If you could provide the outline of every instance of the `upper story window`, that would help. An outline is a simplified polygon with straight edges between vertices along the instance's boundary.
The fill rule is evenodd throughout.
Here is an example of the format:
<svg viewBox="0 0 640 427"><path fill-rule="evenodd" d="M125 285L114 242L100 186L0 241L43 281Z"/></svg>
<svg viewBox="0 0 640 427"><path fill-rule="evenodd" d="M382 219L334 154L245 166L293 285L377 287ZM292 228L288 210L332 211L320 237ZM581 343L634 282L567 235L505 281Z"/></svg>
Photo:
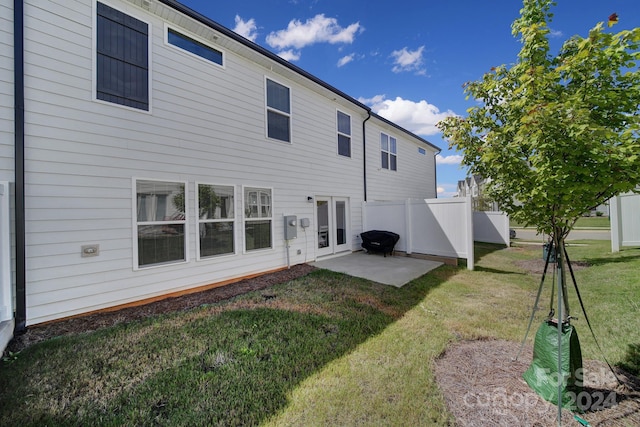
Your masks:
<svg viewBox="0 0 640 427"><path fill-rule="evenodd" d="M348 115L339 111L337 113L337 123L338 145L338 154L347 157L351 157L351 117Z"/></svg>
<svg viewBox="0 0 640 427"><path fill-rule="evenodd" d="M418 149L418 153L422 155L426 155L426 150L423 148L419 147Z"/></svg>
<svg viewBox="0 0 640 427"><path fill-rule="evenodd" d="M381 132L381 168L396 171L397 169L397 139Z"/></svg>
<svg viewBox="0 0 640 427"><path fill-rule="evenodd" d="M244 187L244 220L245 248L247 251L261 249L272 248L272 190L267 188L262 188Z"/></svg>
<svg viewBox="0 0 640 427"><path fill-rule="evenodd" d="M185 35L170 28L167 28L167 43L177 47L192 54L200 57L219 65L223 65L223 53L211 47L193 39Z"/></svg>
<svg viewBox="0 0 640 427"><path fill-rule="evenodd" d="M291 113L290 90L288 87L266 78L266 99L267 121L267 137L286 142L291 142Z"/></svg>
<svg viewBox="0 0 640 427"><path fill-rule="evenodd" d="M203 258L218 255L235 253L234 236L235 225L234 204L234 187L217 185L197 184L198 195L197 202L199 243L198 250L198 257Z"/></svg>
<svg viewBox="0 0 640 427"><path fill-rule="evenodd" d="M137 267L186 261L185 238L185 226L186 222L185 209L185 183L145 180L135 180L136 198L135 202L137 231Z"/></svg>
<svg viewBox="0 0 640 427"><path fill-rule="evenodd" d="M149 110L149 43L148 39L149 33L148 24L110 7L98 1L97 6L96 50L96 98L105 101L143 110Z"/></svg>

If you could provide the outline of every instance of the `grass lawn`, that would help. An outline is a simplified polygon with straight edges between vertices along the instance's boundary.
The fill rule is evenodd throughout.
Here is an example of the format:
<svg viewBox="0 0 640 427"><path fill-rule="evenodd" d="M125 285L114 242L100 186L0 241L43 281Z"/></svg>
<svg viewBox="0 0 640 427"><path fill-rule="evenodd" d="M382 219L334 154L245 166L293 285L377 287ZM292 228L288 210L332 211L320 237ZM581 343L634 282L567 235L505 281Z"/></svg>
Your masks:
<svg viewBox="0 0 640 427"><path fill-rule="evenodd" d="M486 244L476 244L476 270L443 266L399 289L323 270L270 289L275 298L264 298L259 291L216 304L112 327L80 336L62 337L39 343L0 363L0 425L169 425L174 426L249 425L449 425L453 423L433 376L433 361L452 341L490 337L519 341L523 337L540 279L517 266L518 261L541 257L541 246L521 246L506 249ZM567 249L573 261L587 261L592 266L575 272L595 333L611 363L637 369L640 340L640 249L627 249L612 255L608 241L575 242ZM575 299L573 290L571 304L585 359L601 359ZM537 323L546 315L551 285L547 282Z"/></svg>
<svg viewBox="0 0 640 427"><path fill-rule="evenodd" d="M575 227L584 228L610 229L610 221L609 217L602 216L600 217L595 216L593 217L580 217L577 221ZM510 227L521 227L524 225L518 223L515 221L510 221Z"/></svg>

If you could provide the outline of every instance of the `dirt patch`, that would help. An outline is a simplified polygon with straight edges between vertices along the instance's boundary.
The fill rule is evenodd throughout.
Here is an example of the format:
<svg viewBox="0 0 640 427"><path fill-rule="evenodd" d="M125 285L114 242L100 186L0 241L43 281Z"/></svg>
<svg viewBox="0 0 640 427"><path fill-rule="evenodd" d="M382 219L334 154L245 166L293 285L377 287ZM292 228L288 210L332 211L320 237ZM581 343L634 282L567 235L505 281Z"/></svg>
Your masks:
<svg viewBox="0 0 640 427"><path fill-rule="evenodd" d="M237 296L252 291L265 289L276 284L283 283L308 274L316 268L306 264L300 264L287 269L267 274L209 290L171 298L143 305L121 309L116 311L97 313L58 321L47 324L28 327L25 333L13 339L5 351L18 352L35 343L59 336L76 334L94 331L98 329L169 312L189 310L207 304L211 304ZM271 295L266 291L264 296L267 300Z"/></svg>
<svg viewBox="0 0 640 427"><path fill-rule="evenodd" d="M438 384L444 395L449 409L454 415L459 426L513 426L518 425L544 427L557 425L557 407L539 397L526 383L522 377L532 360L532 348L525 348L518 361L514 361L519 349L519 344L501 340L475 340L456 343L449 347L443 355L436 360L435 373ZM593 426L623 426L640 425L640 379L619 370L615 371L625 385L619 385L605 363L585 359L584 364L584 393L579 396L584 404L591 402L591 409L578 416ZM563 411L562 425L579 425L570 411Z"/></svg>

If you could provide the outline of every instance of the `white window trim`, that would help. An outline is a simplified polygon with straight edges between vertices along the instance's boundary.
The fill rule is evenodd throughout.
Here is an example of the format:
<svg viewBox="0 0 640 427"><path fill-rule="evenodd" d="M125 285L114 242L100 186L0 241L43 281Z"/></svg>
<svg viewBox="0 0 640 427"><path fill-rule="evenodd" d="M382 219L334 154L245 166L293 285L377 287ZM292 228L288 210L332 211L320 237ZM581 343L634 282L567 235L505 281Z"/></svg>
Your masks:
<svg viewBox="0 0 640 427"><path fill-rule="evenodd" d="M242 240L243 254L249 254L268 251L272 251L275 249L274 234L274 188L260 185L243 185L241 190L242 206ZM245 188L252 188L268 190L271 192L271 204L270 217L261 217L247 220L246 213ZM271 232L271 247L258 249L247 250L246 245L246 223L254 221L267 220L267 219L271 221L270 234Z"/></svg>
<svg viewBox="0 0 640 427"><path fill-rule="evenodd" d="M293 134L293 117L292 89L290 85L285 84L278 80L268 76L264 76L264 103L265 111L264 115L265 121L265 138L269 141L276 142L282 144L292 144L294 139ZM273 108L268 106L267 91L267 80L270 80L285 87L289 89L289 100L290 112L288 113ZM290 141L285 141L269 137L268 132L268 113L270 111L289 117L289 133Z"/></svg>
<svg viewBox="0 0 640 427"><path fill-rule="evenodd" d="M380 151L386 153L388 156L388 163L387 168L383 168L381 163L381 169L386 170L392 172L397 172L397 165L398 153L397 155L398 147L398 141L397 137L391 135L381 131L381 136L386 135L388 139L388 150L384 150L380 145ZM394 139L396 142L396 151L394 154L391 150L391 139ZM391 156L395 156L396 160L396 169L391 169Z"/></svg>
<svg viewBox="0 0 640 427"><path fill-rule="evenodd" d="M165 22L164 27L164 32L163 36L165 45L178 52L189 57L221 69L225 69L226 59L226 52L218 46L214 46L211 41L178 27ZM218 64L205 58L172 44L168 40L168 34L169 28L187 37L197 41L221 53L222 55L222 64Z"/></svg>
<svg viewBox="0 0 640 427"><path fill-rule="evenodd" d="M162 268L189 263L189 250L190 246L188 228L189 230L189 191L188 182L184 181L165 179L138 177L132 177L132 217L133 269L135 271L143 271L158 268ZM183 223L185 232L184 241L185 259L181 261L176 261L154 264L146 266L138 266L138 232L137 209L137 181L145 181L164 182L179 183L185 185L185 219ZM165 223L160 221L160 224Z"/></svg>
<svg viewBox="0 0 640 427"><path fill-rule="evenodd" d="M152 29L152 24L149 20L145 19L140 15L138 10L120 5L114 5L110 0L94 0L93 3L92 17L93 21L92 26L92 101L97 103L114 107L122 108L127 110L152 115L152 79L153 73L152 66L153 62L152 55L152 42L153 38ZM97 2L102 3L110 7L130 16L147 24L148 28L148 86L148 110L141 109L102 100L97 98Z"/></svg>
<svg viewBox="0 0 640 427"><path fill-rule="evenodd" d="M336 116L335 114L336 122L336 133L338 136L341 135L349 138L350 142L349 156L341 155L339 152L339 144L336 140L336 154L341 158L349 159L353 158L353 139L352 134L353 128L352 115L336 108ZM351 134L346 134L339 131L338 114L339 112L349 117L350 126Z"/></svg>
<svg viewBox="0 0 640 427"><path fill-rule="evenodd" d="M238 255L238 244L237 237L238 233L237 196L236 186L232 184L210 183L206 182L196 182L195 185L195 234L197 243L196 246L196 261L205 261ZM199 185L204 185L225 187L229 187L233 188L234 203L232 208L234 214L233 218L204 220L204 221L199 218L199 213L200 209L199 204ZM212 223L215 222L233 222L233 235L234 251L230 253L201 257L200 250L200 224L208 223Z"/></svg>

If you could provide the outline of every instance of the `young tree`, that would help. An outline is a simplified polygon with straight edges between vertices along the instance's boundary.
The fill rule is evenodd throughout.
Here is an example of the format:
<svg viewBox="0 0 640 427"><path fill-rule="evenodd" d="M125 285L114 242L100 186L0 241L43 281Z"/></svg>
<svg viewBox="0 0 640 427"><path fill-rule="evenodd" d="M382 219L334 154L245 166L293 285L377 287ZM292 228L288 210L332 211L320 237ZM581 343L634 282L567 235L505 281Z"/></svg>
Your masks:
<svg viewBox="0 0 640 427"><path fill-rule="evenodd" d="M524 0L521 17L512 24L513 36L520 36L522 47L516 63L510 67L503 65L493 69L479 80L465 84L465 94L480 103L469 109L467 118L450 117L437 124L451 146L463 152L463 164L469 166L470 172L490 179L487 192L513 219L553 236L559 248L579 217L619 193L633 190L640 182L640 72L636 63L640 58L640 28L612 33L599 22L585 38L574 36L566 41L556 56L551 56L548 38L551 0ZM611 23L618 17L612 14Z"/></svg>
<svg viewBox="0 0 640 427"><path fill-rule="evenodd" d="M521 16L512 24L512 34L520 37L522 46L515 64L496 67L484 75L481 80L467 83L464 90L467 96L477 101L478 105L468 109L468 117L450 117L437 124L452 147L463 152L463 163L469 167L470 173L489 178L488 193L513 219L552 236L558 259L559 319L568 322L564 268L564 241L579 217L619 193L633 190L640 182L640 71L636 62L640 59L640 28L613 33L609 28L617 22L617 15L612 14L607 28L601 21L591 30L586 38L575 36L567 40L555 57L550 52L549 38L550 7L555 4L552 0L524 0Z"/></svg>

